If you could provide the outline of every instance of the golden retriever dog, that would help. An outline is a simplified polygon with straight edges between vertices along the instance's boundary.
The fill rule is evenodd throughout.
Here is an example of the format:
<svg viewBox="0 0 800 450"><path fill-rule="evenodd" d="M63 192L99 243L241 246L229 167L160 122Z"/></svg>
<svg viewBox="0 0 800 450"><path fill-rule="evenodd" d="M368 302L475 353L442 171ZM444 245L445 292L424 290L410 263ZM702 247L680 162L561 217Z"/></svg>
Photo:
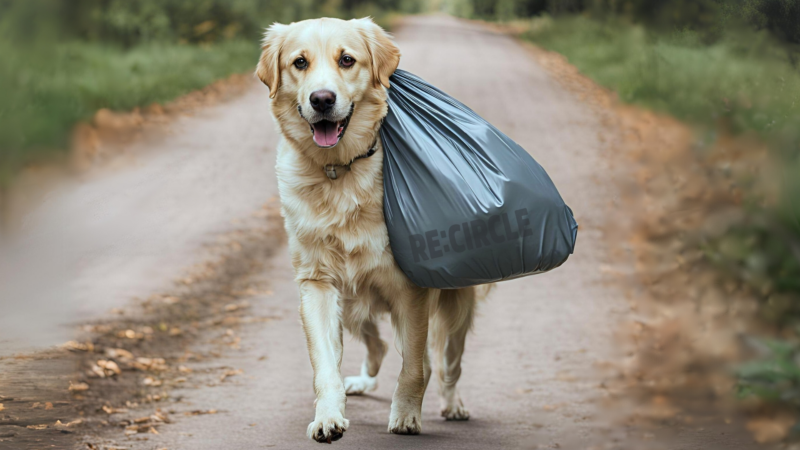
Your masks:
<svg viewBox="0 0 800 450"><path fill-rule="evenodd" d="M350 424L345 417L346 395L356 395L376 389L376 377L388 347L378 333L377 319L388 312L395 332L395 346L404 359L392 401L388 430L397 434L419 434L421 430L421 406L431 371L429 352L433 353L437 369L442 416L449 420L466 420L469 416L456 387L461 373L461 359L466 336L473 319L479 289L442 290L421 288L411 283L393 260L383 213L383 152L378 133L383 118L387 113L387 88L400 60L400 52L386 33L369 18L349 21L323 18L284 25L276 23L267 29L256 74L270 90L271 110L282 136L277 155L277 174L288 243L300 295L300 314L314 373L315 415L307 430L308 438L329 443L342 437ZM340 372L343 348L343 327L365 343L368 352L360 374L343 378Z"/></svg>

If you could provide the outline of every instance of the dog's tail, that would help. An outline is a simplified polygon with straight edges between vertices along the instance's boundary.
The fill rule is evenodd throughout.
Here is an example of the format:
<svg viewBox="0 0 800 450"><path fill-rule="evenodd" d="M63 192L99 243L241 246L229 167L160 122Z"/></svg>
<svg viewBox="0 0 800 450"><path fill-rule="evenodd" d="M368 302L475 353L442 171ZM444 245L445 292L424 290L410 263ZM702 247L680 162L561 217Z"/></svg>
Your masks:
<svg viewBox="0 0 800 450"><path fill-rule="evenodd" d="M493 284L479 286L460 289L442 290L437 301L431 303L429 340L431 348L435 355L441 355L449 337L464 336L472 327L477 305L479 302L483 301L493 288Z"/></svg>

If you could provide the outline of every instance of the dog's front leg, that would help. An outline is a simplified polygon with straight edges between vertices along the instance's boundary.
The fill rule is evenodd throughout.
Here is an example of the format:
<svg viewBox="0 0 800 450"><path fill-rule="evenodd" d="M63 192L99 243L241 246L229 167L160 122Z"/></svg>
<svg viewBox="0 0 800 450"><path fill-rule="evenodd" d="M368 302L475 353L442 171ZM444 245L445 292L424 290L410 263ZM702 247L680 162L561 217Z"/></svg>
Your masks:
<svg viewBox="0 0 800 450"><path fill-rule="evenodd" d="M309 424L307 431L308 437L319 442L330 442L341 438L349 425L349 421L344 418L346 397L344 386L340 371L342 350L341 296L337 289L328 282L307 280L300 283L300 294L301 298L300 313L307 340L309 354L314 373L314 387L316 395L316 411L315 420Z"/></svg>
<svg viewBox="0 0 800 450"><path fill-rule="evenodd" d="M430 368L426 349L428 329L428 306L430 291L426 290L420 292L416 290L413 294L400 296L392 306L392 320L395 333L396 344L402 355L403 361L402 368L393 397L388 428L391 433L400 434L419 434L421 430L421 410L424 393L430 373Z"/></svg>

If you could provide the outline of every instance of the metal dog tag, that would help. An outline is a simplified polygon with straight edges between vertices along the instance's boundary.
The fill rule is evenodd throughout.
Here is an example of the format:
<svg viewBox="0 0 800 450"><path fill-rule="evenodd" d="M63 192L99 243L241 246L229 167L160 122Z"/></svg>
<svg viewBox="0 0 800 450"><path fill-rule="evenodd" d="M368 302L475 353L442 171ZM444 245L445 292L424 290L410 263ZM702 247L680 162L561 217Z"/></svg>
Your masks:
<svg viewBox="0 0 800 450"><path fill-rule="evenodd" d="M327 165L324 167L326 175L330 179L337 179L336 165Z"/></svg>

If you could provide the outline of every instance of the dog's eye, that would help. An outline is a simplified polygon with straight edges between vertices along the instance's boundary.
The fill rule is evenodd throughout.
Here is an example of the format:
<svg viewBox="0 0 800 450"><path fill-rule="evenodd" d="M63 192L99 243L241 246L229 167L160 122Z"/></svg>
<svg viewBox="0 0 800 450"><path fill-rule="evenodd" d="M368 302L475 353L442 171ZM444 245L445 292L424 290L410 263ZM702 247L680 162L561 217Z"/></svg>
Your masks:
<svg viewBox="0 0 800 450"><path fill-rule="evenodd" d="M355 59L348 55L343 55L339 61L339 65L342 67L349 67L353 66L356 61L355 60Z"/></svg>
<svg viewBox="0 0 800 450"><path fill-rule="evenodd" d="M301 57L297 59L296 59L293 64L297 69L302 70L306 69L308 67L308 63L306 59L305 59Z"/></svg>

